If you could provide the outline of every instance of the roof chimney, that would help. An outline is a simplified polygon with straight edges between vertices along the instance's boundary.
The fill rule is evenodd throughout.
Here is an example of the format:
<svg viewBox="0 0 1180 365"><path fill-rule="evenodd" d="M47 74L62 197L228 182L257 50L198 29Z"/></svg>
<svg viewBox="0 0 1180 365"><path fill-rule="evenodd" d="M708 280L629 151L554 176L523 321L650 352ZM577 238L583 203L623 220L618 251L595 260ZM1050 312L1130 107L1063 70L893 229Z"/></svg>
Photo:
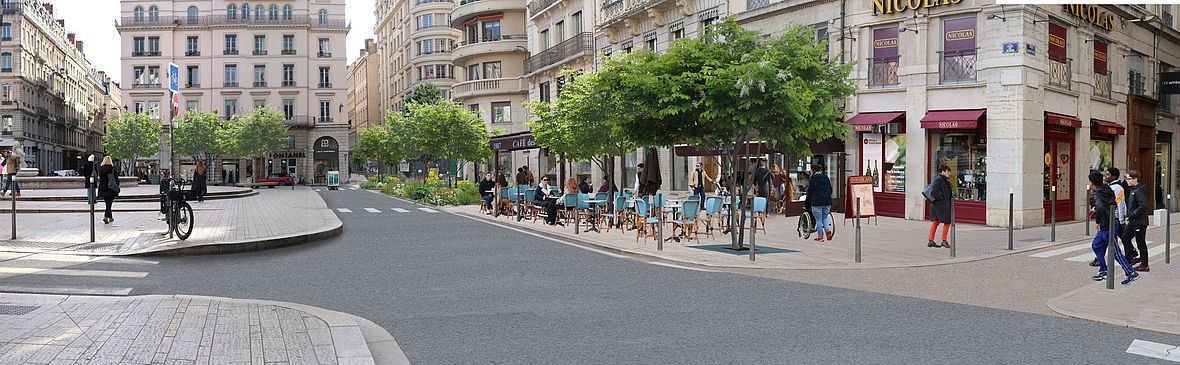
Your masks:
<svg viewBox="0 0 1180 365"><path fill-rule="evenodd" d="M56 20L60 27L64 28L65 26L65 20L63 19L58 19Z"/></svg>
<svg viewBox="0 0 1180 365"><path fill-rule="evenodd" d="M51 15L53 15L53 8L54 10L53 4L49 3L45 2L47 3L43 3L43 8Z"/></svg>
<svg viewBox="0 0 1180 365"><path fill-rule="evenodd" d="M79 52L80 52L84 54L83 42L79 40L78 40L74 43Z"/></svg>
<svg viewBox="0 0 1180 365"><path fill-rule="evenodd" d="M70 44L72 44L75 42L76 34L71 32L69 33L67 33L67 38Z"/></svg>

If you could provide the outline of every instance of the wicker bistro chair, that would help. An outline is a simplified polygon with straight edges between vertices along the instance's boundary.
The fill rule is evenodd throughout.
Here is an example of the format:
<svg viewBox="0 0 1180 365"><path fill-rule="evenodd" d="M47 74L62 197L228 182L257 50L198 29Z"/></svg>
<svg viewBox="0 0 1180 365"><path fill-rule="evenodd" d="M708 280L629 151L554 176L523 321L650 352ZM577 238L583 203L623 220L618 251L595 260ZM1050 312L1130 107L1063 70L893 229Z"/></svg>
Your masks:
<svg viewBox="0 0 1180 365"><path fill-rule="evenodd" d="M767 214L767 198L759 197L754 197L752 207L751 218L758 220L760 227L756 228L756 230L762 230L765 234L766 232L765 218Z"/></svg>
<svg viewBox="0 0 1180 365"><path fill-rule="evenodd" d="M621 196L617 196L614 200L612 209L608 211L606 207L603 207L604 210L597 214L599 218L613 220L606 222L607 230L608 231L616 224L621 224L621 221L626 218L626 202L625 198ZM621 232L625 232L623 229Z"/></svg>
<svg viewBox="0 0 1180 365"><path fill-rule="evenodd" d="M590 195L582 193L577 196L576 217L575 219L585 219L585 222L592 224L597 229L600 215L597 206L592 205L588 202L590 199Z"/></svg>
<svg viewBox="0 0 1180 365"><path fill-rule="evenodd" d="M717 214L721 212L722 202L721 197L706 197L705 204L706 234L711 237L714 237L712 226L713 220L717 218Z"/></svg>
<svg viewBox="0 0 1180 365"><path fill-rule="evenodd" d="M712 224L716 221L718 230L722 230L726 228L727 224L727 219L731 216L731 212L724 209L724 199L727 197L720 196L716 197L708 197L706 200L706 210L710 209L710 204L712 204L712 213L707 218L707 231L712 231Z"/></svg>
<svg viewBox="0 0 1180 365"><path fill-rule="evenodd" d="M698 225L699 220L698 218L700 207L700 202L696 200L687 200L682 205L680 218L672 220L673 227L680 227L686 239L690 238L695 239L699 244Z"/></svg>
<svg viewBox="0 0 1180 365"><path fill-rule="evenodd" d="M562 205L562 209L560 210L561 216L567 224L572 223L572 219L576 219L576 210L580 200L578 195L574 194L564 194L561 199Z"/></svg>
<svg viewBox="0 0 1180 365"><path fill-rule="evenodd" d="M636 237L636 241L638 242L640 236L644 236L644 240L646 243L647 238L654 235L655 225L659 224L659 218L651 216L649 207L647 201L642 199L635 199L635 212L633 217L637 224ZM647 229L650 225L653 229L652 232L648 234Z"/></svg>

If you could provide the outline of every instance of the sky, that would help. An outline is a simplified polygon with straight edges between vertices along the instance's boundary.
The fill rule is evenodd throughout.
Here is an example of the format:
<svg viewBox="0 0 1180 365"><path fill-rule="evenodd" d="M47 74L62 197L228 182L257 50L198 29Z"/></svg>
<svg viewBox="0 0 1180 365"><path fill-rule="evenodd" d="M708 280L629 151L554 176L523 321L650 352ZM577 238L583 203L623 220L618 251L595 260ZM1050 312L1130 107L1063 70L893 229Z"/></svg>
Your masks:
<svg viewBox="0 0 1180 365"><path fill-rule="evenodd" d="M55 18L65 19L67 32L77 33L79 40L83 41L85 52L89 61L100 70L105 71L115 80L120 80L120 44L119 35L114 26L116 19L120 17L119 0L41 0L54 4ZM375 20L373 14L375 0L346 0L346 16L352 27L347 37L347 59L350 64L359 54L359 49L363 48L365 38L373 38L373 28Z"/></svg>

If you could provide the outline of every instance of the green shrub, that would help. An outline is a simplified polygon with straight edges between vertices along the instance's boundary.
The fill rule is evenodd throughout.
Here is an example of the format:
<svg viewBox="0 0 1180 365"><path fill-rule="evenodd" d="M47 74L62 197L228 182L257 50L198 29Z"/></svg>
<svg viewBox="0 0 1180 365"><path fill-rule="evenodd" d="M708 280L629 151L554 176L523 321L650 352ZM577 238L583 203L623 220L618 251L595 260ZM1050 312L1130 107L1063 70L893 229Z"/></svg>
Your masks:
<svg viewBox="0 0 1180 365"><path fill-rule="evenodd" d="M384 183L375 181L365 181L360 184L361 189L371 190L375 190L380 189L383 187Z"/></svg>
<svg viewBox="0 0 1180 365"><path fill-rule="evenodd" d="M374 189L379 189L384 194L408 199L419 203L439 206L444 205L471 205L480 203L480 196L477 184L466 181L458 181L453 188L448 187L446 182L438 179L428 179L424 182L418 181L403 181L395 177L389 177L382 183L377 183Z"/></svg>

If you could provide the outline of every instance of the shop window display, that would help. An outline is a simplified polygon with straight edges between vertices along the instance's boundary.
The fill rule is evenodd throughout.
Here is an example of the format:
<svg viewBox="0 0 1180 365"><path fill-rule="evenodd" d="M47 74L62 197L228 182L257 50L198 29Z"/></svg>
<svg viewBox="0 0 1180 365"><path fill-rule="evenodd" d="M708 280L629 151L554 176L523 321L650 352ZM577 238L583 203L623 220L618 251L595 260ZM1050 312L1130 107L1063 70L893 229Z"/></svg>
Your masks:
<svg viewBox="0 0 1180 365"><path fill-rule="evenodd" d="M929 176L935 176L938 166L944 164L949 167L952 178L950 183L956 200L986 201L986 136L982 133L973 133L933 133L932 144L933 155L938 157L931 160Z"/></svg>

